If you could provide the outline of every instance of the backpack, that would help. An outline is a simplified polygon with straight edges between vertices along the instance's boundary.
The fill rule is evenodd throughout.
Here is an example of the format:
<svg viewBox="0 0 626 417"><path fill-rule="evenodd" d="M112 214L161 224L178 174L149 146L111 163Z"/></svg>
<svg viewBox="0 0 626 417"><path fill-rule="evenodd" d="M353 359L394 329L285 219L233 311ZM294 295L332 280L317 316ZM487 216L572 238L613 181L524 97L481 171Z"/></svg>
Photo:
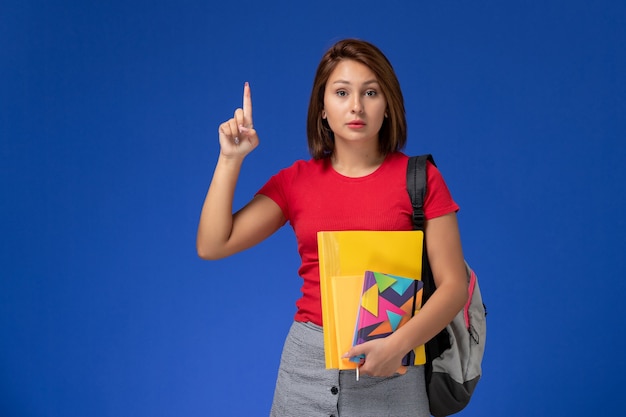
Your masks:
<svg viewBox="0 0 626 417"><path fill-rule="evenodd" d="M455 317L451 323L425 345L426 357L425 372L427 392L431 414L436 417L444 417L461 411L469 402L482 373L481 364L484 354L486 335L486 308L483 302L476 275L466 262L468 274L468 299L464 307ZM407 187L413 207L413 230L424 230L424 220L423 203L426 192L426 160L436 166L430 154L410 157L407 169ZM423 298L425 304L436 288L428 260L425 240L422 266Z"/></svg>

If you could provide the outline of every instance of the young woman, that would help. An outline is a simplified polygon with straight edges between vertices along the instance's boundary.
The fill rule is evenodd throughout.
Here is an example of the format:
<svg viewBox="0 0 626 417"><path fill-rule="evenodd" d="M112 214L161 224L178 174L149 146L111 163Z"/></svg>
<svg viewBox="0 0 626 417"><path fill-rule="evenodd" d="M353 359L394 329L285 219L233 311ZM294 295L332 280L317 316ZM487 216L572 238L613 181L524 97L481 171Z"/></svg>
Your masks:
<svg viewBox="0 0 626 417"><path fill-rule="evenodd" d="M367 357L360 367L361 378L356 382L355 371L325 370L317 245L317 231L358 230L412 230L411 205L406 189L407 156L401 152L406 142L406 123L402 91L391 64L377 47L363 40L348 39L337 42L325 53L317 69L310 100L307 122L308 146L313 159L296 163L272 176L247 205L233 214L233 194L243 160L260 142L253 124L250 85L244 84L243 107L235 110L234 116L219 127L220 154L202 210L197 234L197 252L202 259L218 259L235 254L262 241L288 222L294 229L302 262L298 273L303 279L302 296L297 302L297 311L283 349L271 412L271 416L430 416L422 366L412 366L403 375L397 374L403 356L412 349L427 342L449 323L467 299L466 273L456 216L458 208L437 168L429 164L427 168L428 184L424 207L427 251L437 290L416 316L390 336L353 347L345 357L363 354Z"/></svg>

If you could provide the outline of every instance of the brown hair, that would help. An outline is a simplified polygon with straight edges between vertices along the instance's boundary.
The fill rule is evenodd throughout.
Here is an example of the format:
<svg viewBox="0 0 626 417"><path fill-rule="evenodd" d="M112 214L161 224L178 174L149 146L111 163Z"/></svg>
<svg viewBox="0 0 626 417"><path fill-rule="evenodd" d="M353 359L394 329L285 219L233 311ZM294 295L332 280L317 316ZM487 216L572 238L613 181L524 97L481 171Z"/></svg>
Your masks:
<svg viewBox="0 0 626 417"><path fill-rule="evenodd" d="M320 159L330 157L334 150L334 136L326 120L322 119L321 115L324 107L324 96L327 80L340 61L344 60L353 60L367 66L375 75L387 102L387 116L384 120L379 133L379 151L384 155L403 149L406 143L407 131L406 120L403 96L398 79L390 62L379 48L366 41L355 39L345 39L336 43L325 53L320 62L316 72L309 104L307 120L307 136L309 151L314 159Z"/></svg>

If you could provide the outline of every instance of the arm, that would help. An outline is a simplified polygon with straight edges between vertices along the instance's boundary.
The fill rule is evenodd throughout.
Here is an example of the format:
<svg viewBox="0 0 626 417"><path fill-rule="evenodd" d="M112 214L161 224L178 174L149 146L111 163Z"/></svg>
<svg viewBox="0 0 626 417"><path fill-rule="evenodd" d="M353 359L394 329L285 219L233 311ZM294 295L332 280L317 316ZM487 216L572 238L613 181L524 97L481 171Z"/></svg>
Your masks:
<svg viewBox="0 0 626 417"><path fill-rule="evenodd" d="M417 315L395 332L387 337L362 344L354 347L347 353L346 357L353 356L366 353L366 360L360 369L362 373L380 376L390 375L400 368L402 357L412 349L426 343L452 321L454 317L463 307L467 299L467 274L462 249L456 214L452 213L429 220L425 224L425 234L427 243L428 257L437 289Z"/></svg>
<svg viewBox="0 0 626 417"><path fill-rule="evenodd" d="M247 82L244 87L243 108L235 110L234 117L220 125L219 130L220 153L210 186L204 202L198 226L196 246L198 255L204 259L219 259L244 250L260 242L278 229L285 221L282 211L276 203L264 196L258 196L233 215L233 204L234 192L244 158L258 146L259 140L252 122L252 108L250 87Z"/></svg>

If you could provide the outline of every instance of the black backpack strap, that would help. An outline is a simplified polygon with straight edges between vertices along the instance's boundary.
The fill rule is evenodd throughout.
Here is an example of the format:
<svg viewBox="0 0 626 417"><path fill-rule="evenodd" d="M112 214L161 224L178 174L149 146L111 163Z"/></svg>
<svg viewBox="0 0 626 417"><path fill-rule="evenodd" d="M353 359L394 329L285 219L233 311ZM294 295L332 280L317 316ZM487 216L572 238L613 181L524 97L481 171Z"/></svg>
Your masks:
<svg viewBox="0 0 626 417"><path fill-rule="evenodd" d="M426 163L429 161L436 166L433 157L429 154L409 157L407 169L407 190L409 194L413 208L413 229L424 231L425 221L423 206L427 188ZM425 345L426 360L426 382L429 383L432 372L432 368L431 363L433 359L439 356L450 347L450 340L447 330L445 328ZM424 242L422 260L422 280L424 285L422 296L422 305L427 302L430 297L435 291L436 287L428 259L427 250L427 243L425 239Z"/></svg>
<svg viewBox="0 0 626 417"><path fill-rule="evenodd" d="M428 160L434 165L435 163L432 155L428 154L409 157L407 168L407 188L413 209L413 230L419 230L424 231L425 225L425 218L423 206L427 189L427 184L426 165ZM424 240L422 266L422 280L424 287L422 299L422 303L426 302L435 290L435 285L429 265L427 253L427 242Z"/></svg>
<svg viewBox="0 0 626 417"><path fill-rule="evenodd" d="M429 154L409 157L407 172L407 187L413 208L413 226L414 230L424 230L424 216L423 205L427 187L426 176L426 162L429 161L436 166L433 157Z"/></svg>

